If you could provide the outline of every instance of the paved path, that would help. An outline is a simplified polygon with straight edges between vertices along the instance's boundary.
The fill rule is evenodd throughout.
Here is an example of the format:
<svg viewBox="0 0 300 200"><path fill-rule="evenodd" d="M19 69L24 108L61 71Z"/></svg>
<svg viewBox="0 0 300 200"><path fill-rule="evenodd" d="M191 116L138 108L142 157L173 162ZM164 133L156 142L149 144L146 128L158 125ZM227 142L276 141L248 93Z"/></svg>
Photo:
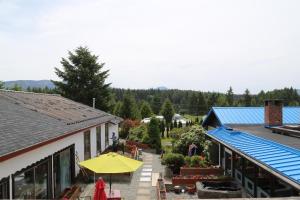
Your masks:
<svg viewBox="0 0 300 200"><path fill-rule="evenodd" d="M154 182L156 186L156 182L155 178L157 178L159 173L163 171L164 167L161 164L160 155L143 152L142 155L143 163L142 167L137 170L137 171L133 173L131 177L122 177L118 175L112 178L112 189L117 189L121 191L121 196L126 200L151 200L156 199L156 187L152 186ZM82 197L86 196L87 197L93 197L94 189L94 183L89 183L91 184L86 185L82 194L81 195ZM106 178L106 183L107 183L106 187L109 188L109 183Z"/></svg>

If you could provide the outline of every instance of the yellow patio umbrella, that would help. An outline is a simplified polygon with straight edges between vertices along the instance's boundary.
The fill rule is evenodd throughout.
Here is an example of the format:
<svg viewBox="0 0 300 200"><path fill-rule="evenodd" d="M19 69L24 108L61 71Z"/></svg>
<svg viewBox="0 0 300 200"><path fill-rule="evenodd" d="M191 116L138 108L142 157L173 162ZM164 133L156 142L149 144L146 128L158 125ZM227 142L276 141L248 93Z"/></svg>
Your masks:
<svg viewBox="0 0 300 200"><path fill-rule="evenodd" d="M110 193L111 191L111 174L124 173L133 172L137 170L143 163L139 161L114 153L110 153L104 154L99 156L79 163L82 166L94 172L95 173L110 174Z"/></svg>

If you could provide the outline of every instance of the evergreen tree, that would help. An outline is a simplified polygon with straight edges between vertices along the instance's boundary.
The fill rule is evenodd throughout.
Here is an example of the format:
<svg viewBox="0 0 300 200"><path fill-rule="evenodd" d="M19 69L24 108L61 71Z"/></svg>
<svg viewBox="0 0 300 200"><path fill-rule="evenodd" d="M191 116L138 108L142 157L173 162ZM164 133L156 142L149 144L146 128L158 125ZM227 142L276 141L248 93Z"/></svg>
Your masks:
<svg viewBox="0 0 300 200"><path fill-rule="evenodd" d="M234 104L234 95L232 87L230 85L230 87L226 94L226 99L227 103L229 106L233 106Z"/></svg>
<svg viewBox="0 0 300 200"><path fill-rule="evenodd" d="M1 80L0 83L0 89L4 89L4 84Z"/></svg>
<svg viewBox="0 0 300 200"><path fill-rule="evenodd" d="M174 115L175 112L172 104L170 100L168 99L166 99L163 105L161 110L161 114L163 115L167 125L168 128L169 126L171 130L172 123L172 119ZM169 137L169 132L167 129L167 137Z"/></svg>
<svg viewBox="0 0 300 200"><path fill-rule="evenodd" d="M17 84L13 84L15 85L11 88L11 90L18 91L22 91L22 87Z"/></svg>
<svg viewBox="0 0 300 200"><path fill-rule="evenodd" d="M165 129L165 125L164 121L161 121L160 124L161 137L163 138L164 136Z"/></svg>
<svg viewBox="0 0 300 200"><path fill-rule="evenodd" d="M152 148L153 146L156 150L156 153L160 153L161 149L161 139L160 135L159 120L155 119L157 118L152 117L148 126L148 133L150 140L150 144L152 144Z"/></svg>
<svg viewBox="0 0 300 200"><path fill-rule="evenodd" d="M172 121L172 119L175 113L173 106L170 100L168 99L166 99L163 105L161 110L161 114L163 115L165 120L167 124L170 124Z"/></svg>
<svg viewBox="0 0 300 200"><path fill-rule="evenodd" d="M126 93L128 94L125 94L122 105L120 111L120 116L125 119L137 119L138 117L138 115L136 105L135 99L133 97L130 93Z"/></svg>
<svg viewBox="0 0 300 200"><path fill-rule="evenodd" d="M55 68L55 72L62 81L52 81L61 95L71 99L82 103L87 105L92 106L93 98L97 99L95 103L96 108L106 111L108 111L109 107L108 103L110 99L109 98L109 89L110 83L107 84L105 83L106 79L109 75L109 70L103 70L104 63L98 63L98 56L92 54L87 47L79 47L73 52L69 52L68 58L62 58L61 62L63 70Z"/></svg>
<svg viewBox="0 0 300 200"><path fill-rule="evenodd" d="M201 92L198 94L197 103L199 109L197 111L197 115L201 115L206 114L208 110L207 107L207 103L205 98L202 92Z"/></svg>
<svg viewBox="0 0 300 200"><path fill-rule="evenodd" d="M158 115L160 111L162 105L161 100L161 98L157 95L155 95L152 101L152 110L154 113L154 114Z"/></svg>
<svg viewBox="0 0 300 200"><path fill-rule="evenodd" d="M178 127L177 122L177 120L174 120L174 124L173 127L176 128Z"/></svg>
<svg viewBox="0 0 300 200"><path fill-rule="evenodd" d="M115 105L114 107L113 114L117 116L121 116L121 114L122 102L120 101L118 101Z"/></svg>
<svg viewBox="0 0 300 200"><path fill-rule="evenodd" d="M174 127L172 121L170 124L170 129L171 131ZM168 134L167 137L169 137Z"/></svg>
<svg viewBox="0 0 300 200"><path fill-rule="evenodd" d="M197 97L195 93L192 93L192 94L189 99L189 113L194 115L198 115L199 110L198 106L199 106Z"/></svg>
<svg viewBox="0 0 300 200"><path fill-rule="evenodd" d="M251 106L251 102L252 98L251 99L250 91L247 89L246 88L244 95L243 94L243 99L244 103L243 104L248 107Z"/></svg>
<svg viewBox="0 0 300 200"><path fill-rule="evenodd" d="M181 121L179 121L178 126L178 128L182 128L183 126Z"/></svg>
<svg viewBox="0 0 300 200"><path fill-rule="evenodd" d="M152 110L149 103L145 101L143 101L141 105L141 109L140 110L142 119L149 117L151 117L152 113Z"/></svg>

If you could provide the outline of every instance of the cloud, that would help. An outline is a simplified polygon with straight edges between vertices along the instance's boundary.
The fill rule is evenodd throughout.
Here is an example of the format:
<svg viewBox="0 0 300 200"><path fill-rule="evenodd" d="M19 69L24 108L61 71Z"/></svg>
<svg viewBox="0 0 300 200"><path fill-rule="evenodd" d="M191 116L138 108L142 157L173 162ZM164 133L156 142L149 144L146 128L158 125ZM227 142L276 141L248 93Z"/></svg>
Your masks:
<svg viewBox="0 0 300 200"><path fill-rule="evenodd" d="M237 92L242 92L247 88L254 92L264 89L270 89L278 87L291 86L298 87L300 80L295 76L300 72L298 68L300 62L298 55L300 44L300 25L298 8L300 3L296 1L233 1L166 0L162 1L156 0L93 0L79 1L55 0L53 1L25 1L0 1L0 59L1 67L0 80L27 79L56 79L53 68L61 66L59 62L61 58L67 56L67 51L72 50L80 45L88 46L110 70L109 80L116 87L146 88L162 85L172 88L224 91L231 85Z"/></svg>

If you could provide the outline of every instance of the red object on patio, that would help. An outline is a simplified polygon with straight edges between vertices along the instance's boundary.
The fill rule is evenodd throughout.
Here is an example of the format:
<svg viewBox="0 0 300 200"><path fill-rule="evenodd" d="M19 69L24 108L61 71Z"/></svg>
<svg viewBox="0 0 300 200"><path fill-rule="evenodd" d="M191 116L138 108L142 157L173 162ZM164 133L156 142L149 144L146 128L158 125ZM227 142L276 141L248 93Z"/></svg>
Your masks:
<svg viewBox="0 0 300 200"><path fill-rule="evenodd" d="M102 178L99 178L96 183L95 188L94 196L94 200L107 200L107 198L104 188L105 190L105 183Z"/></svg>
<svg viewBox="0 0 300 200"><path fill-rule="evenodd" d="M110 194L108 191L108 195L107 200L121 200L121 197L120 190L112 190Z"/></svg>

